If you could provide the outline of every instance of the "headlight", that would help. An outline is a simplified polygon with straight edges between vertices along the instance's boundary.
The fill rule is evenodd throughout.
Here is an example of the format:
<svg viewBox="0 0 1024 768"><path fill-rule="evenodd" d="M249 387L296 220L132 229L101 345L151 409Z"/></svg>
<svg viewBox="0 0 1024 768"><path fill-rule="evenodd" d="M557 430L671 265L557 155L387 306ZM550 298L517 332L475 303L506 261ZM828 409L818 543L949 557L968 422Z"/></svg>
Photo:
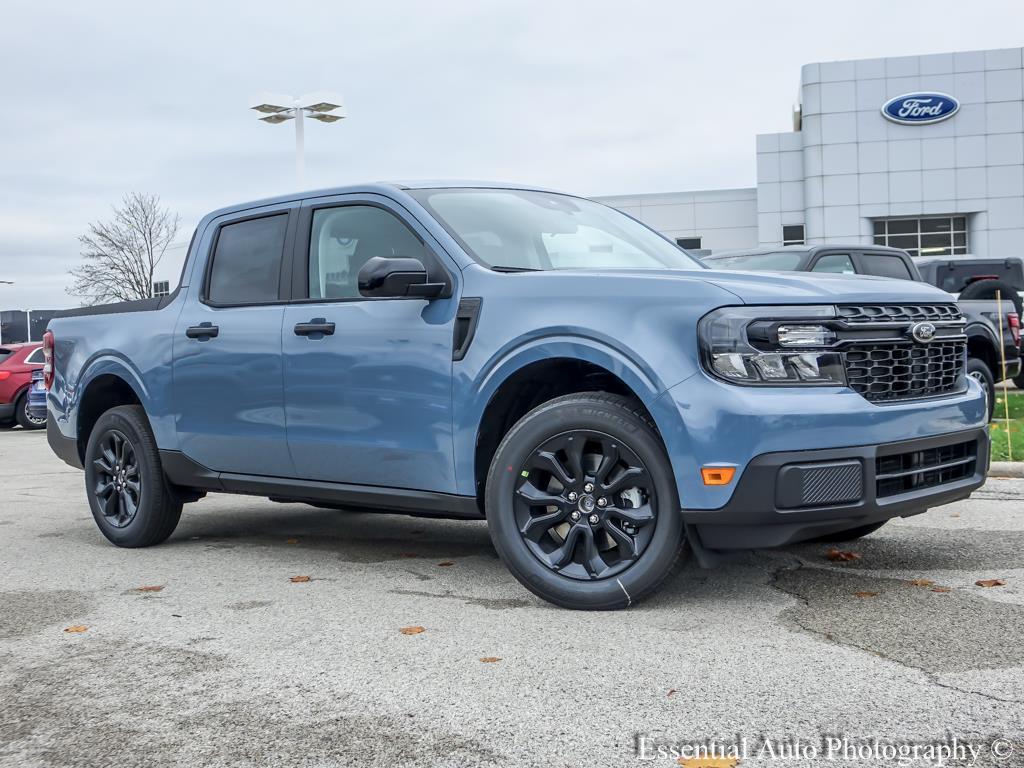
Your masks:
<svg viewBox="0 0 1024 768"><path fill-rule="evenodd" d="M698 330L705 368L713 375L731 383L746 385L805 386L833 386L846 384L842 355L830 348L836 340L835 332L828 326L828 321L838 317L834 306L768 307L727 307L711 312L700 321Z"/></svg>

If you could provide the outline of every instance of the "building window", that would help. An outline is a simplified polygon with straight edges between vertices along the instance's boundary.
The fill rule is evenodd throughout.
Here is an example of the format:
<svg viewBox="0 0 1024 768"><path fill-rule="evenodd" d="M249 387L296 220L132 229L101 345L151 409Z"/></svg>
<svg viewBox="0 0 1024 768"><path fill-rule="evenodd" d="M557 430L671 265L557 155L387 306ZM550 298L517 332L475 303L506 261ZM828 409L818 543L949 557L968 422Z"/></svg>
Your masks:
<svg viewBox="0 0 1024 768"><path fill-rule="evenodd" d="M783 226L783 246L794 245L801 245L805 244L805 234L804 225L789 225Z"/></svg>
<svg viewBox="0 0 1024 768"><path fill-rule="evenodd" d="M889 219L874 221L874 244L898 248L908 251L912 256L927 255L951 255L964 254L968 252L966 216L947 216L941 217Z"/></svg>
<svg viewBox="0 0 1024 768"><path fill-rule="evenodd" d="M676 238L675 242L681 248L689 250L698 250L702 248L702 237L684 237L682 238Z"/></svg>
<svg viewBox="0 0 1024 768"><path fill-rule="evenodd" d="M158 281L153 283L153 297L160 297L169 295L169 281Z"/></svg>

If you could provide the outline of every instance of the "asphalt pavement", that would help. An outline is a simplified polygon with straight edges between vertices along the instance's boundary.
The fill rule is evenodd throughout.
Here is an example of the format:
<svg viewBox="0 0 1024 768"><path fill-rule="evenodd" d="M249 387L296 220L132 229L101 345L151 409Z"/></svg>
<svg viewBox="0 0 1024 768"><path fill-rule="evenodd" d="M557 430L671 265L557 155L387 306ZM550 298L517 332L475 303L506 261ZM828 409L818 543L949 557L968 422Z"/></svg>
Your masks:
<svg viewBox="0 0 1024 768"><path fill-rule="evenodd" d="M0 431L0 766L671 766L693 754L736 755L740 765L895 765L890 749L919 749L911 765L934 765L941 744L978 749L945 765L1022 765L1024 753L1024 480L992 480L971 499L888 525L864 540L839 546L852 560L828 560L827 544L748 553L713 571L690 562L650 600L626 612L572 613L541 602L516 583L497 559L484 524L333 511L219 494L187 507L177 531L166 544L146 550L117 550L98 533L85 500L83 477L50 454L43 433ZM1005 580L1002 586L975 586L988 579Z"/></svg>

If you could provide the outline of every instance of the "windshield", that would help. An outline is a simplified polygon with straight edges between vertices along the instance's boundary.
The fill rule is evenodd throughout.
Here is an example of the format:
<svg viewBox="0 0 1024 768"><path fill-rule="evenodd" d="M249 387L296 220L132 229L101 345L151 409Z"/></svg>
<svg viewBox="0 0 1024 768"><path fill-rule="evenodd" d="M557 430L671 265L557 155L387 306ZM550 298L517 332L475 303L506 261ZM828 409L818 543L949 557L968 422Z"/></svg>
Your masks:
<svg viewBox="0 0 1024 768"><path fill-rule="evenodd" d="M748 254L741 254L730 256L718 256L705 259L704 264L713 269L765 271L793 271L797 269L805 255L804 252L789 253L785 252L776 252L774 253Z"/></svg>
<svg viewBox="0 0 1024 768"><path fill-rule="evenodd" d="M616 210L588 200L552 193L505 189L418 189L411 193L477 261L491 268L514 270L610 269L702 269L701 265L668 240Z"/></svg>

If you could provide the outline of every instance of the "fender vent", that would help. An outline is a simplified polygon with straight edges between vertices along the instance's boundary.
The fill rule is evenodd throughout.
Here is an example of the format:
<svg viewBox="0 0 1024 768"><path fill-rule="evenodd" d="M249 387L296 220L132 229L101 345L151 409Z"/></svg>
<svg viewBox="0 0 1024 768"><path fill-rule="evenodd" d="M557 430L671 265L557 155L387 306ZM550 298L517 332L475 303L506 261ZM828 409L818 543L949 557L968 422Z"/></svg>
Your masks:
<svg viewBox="0 0 1024 768"><path fill-rule="evenodd" d="M482 303L482 299L478 297L460 299L456 315L454 328L453 361L459 361L464 358L474 337Z"/></svg>

